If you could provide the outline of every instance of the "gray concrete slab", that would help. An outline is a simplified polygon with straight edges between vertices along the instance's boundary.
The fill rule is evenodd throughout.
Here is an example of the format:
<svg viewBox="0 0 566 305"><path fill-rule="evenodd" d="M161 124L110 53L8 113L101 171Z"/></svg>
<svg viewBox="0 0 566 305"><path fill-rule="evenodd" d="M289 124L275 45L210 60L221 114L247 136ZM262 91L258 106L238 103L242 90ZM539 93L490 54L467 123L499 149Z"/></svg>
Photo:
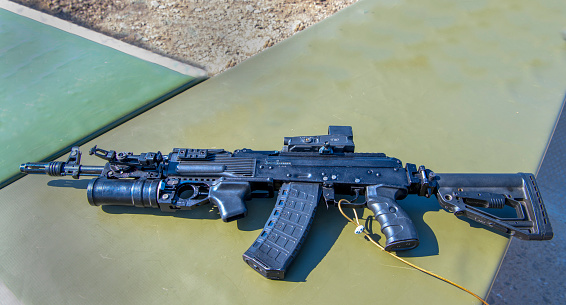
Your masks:
<svg viewBox="0 0 566 305"><path fill-rule="evenodd" d="M566 189L563 184L566 179L566 111L562 110L537 175L537 182L544 199L554 232L554 238L550 241L536 242L513 239L496 278L487 301L492 304L566 304L566 291L564 282L566 271L566 206L564 202L566 195Z"/></svg>

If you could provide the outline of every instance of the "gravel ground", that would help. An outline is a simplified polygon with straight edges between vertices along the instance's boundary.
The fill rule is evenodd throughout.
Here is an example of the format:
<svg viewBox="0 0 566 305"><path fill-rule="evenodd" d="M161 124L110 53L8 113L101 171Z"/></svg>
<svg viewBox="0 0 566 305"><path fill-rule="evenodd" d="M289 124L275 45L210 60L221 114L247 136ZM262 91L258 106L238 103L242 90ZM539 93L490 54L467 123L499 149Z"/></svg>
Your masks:
<svg viewBox="0 0 566 305"><path fill-rule="evenodd" d="M204 68L212 76L238 64L247 58L281 41L356 2L356 0L167 0L13 0L18 3L47 13L177 60Z"/></svg>

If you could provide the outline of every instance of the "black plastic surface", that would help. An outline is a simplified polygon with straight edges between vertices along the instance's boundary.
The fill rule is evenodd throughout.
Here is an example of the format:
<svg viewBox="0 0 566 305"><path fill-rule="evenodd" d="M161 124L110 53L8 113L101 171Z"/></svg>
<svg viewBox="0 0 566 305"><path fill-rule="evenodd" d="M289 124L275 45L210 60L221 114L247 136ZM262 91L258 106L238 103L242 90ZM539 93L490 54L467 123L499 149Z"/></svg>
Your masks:
<svg viewBox="0 0 566 305"><path fill-rule="evenodd" d="M251 195L250 184L247 182L239 182L223 181L210 188L209 197L211 202L218 207L221 218L224 222L228 222L245 217L247 214L247 209L245 203L246 198Z"/></svg>
<svg viewBox="0 0 566 305"><path fill-rule="evenodd" d="M243 254L243 258L252 268L265 277L271 279L284 279L287 268L296 256L302 245L306 237L315 214L316 209L321 193L321 186L317 183L285 183L280 189L276 204L260 235L248 250Z"/></svg>
<svg viewBox="0 0 566 305"><path fill-rule="evenodd" d="M114 179L96 178L91 180L87 188L87 195L88 201L92 206L111 205L116 205L142 207L149 207L158 208L157 199L159 180L137 179L139 180Z"/></svg>
<svg viewBox="0 0 566 305"><path fill-rule="evenodd" d="M419 245L418 235L415 227L412 221L403 209L396 203L396 199L405 196L404 189L377 185L366 187L367 206L375 215L376 220L380 223L382 232L386 238L385 251L396 251L413 249Z"/></svg>
<svg viewBox="0 0 566 305"><path fill-rule="evenodd" d="M457 216L462 216L502 232L524 240L548 240L553 238L553 231L538 187L534 175L523 173L515 174L437 174L439 187L436 196L441 206ZM498 209L502 209L508 205L514 213L504 217L494 214Z"/></svg>

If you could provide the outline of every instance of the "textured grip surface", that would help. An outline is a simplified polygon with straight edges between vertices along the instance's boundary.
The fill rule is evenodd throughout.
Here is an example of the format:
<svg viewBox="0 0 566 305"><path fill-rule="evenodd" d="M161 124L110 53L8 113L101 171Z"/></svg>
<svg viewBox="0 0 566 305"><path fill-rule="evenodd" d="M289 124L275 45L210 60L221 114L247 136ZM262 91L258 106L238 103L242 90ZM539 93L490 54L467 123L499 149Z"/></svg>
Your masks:
<svg viewBox="0 0 566 305"><path fill-rule="evenodd" d="M247 209L245 203L245 199L251 194L249 182L243 182L223 181L211 187L209 194L210 201L218 207L221 218L224 222L228 222L245 217L247 214Z"/></svg>
<svg viewBox="0 0 566 305"><path fill-rule="evenodd" d="M376 220L380 223L382 232L386 238L385 251L392 251L408 250L417 247L419 243L417 232L413 223L404 210L396 203L396 199L401 195L402 189L383 186L368 186L366 190L367 206L375 215Z"/></svg>
<svg viewBox="0 0 566 305"><path fill-rule="evenodd" d="M321 188L319 184L306 183L285 183L280 190L275 207L262 232L253 244L243 255L243 259L255 270L265 277L271 279L283 279L287 268L296 256L300 248L306 237L312 223L321 192Z"/></svg>

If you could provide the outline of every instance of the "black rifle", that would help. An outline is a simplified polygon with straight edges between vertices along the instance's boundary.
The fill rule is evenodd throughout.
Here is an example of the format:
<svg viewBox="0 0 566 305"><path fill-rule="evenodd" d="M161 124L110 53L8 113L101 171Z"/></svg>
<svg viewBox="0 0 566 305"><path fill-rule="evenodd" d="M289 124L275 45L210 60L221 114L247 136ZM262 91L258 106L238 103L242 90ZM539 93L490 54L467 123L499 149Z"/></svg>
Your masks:
<svg viewBox="0 0 566 305"><path fill-rule="evenodd" d="M283 279L289 265L297 254L308 233L321 194L327 206L336 204L335 195L365 195L365 203L348 203L343 206L356 208L367 207L374 213L386 238L385 250L397 251L415 248L419 243L417 232L410 218L396 202L410 194L428 197L435 195L442 207L458 216L463 216L496 230L527 240L547 240L553 237L552 229L540 194L533 175L524 173L510 174L436 174L423 166L407 163L403 169L401 161L381 153L355 153L351 126L329 126L328 135L285 137L282 151L256 151L248 149L237 150L232 153L221 149L175 149L168 155L150 152L137 155L127 152L106 151L95 146L89 153L107 161L105 166L86 166L80 164L81 153L77 146L73 148L67 162L46 162L21 164L21 172L31 174L47 174L53 176L99 176L90 181L87 190L88 201L92 206L117 205L158 208L170 212L195 208L209 202L217 207L223 221L229 222L247 215L245 200L255 197L272 197L279 191L275 207L258 238L242 257L252 268L269 279ZM506 205L515 210L515 217L505 218L488 213L488 209L503 209Z"/></svg>

